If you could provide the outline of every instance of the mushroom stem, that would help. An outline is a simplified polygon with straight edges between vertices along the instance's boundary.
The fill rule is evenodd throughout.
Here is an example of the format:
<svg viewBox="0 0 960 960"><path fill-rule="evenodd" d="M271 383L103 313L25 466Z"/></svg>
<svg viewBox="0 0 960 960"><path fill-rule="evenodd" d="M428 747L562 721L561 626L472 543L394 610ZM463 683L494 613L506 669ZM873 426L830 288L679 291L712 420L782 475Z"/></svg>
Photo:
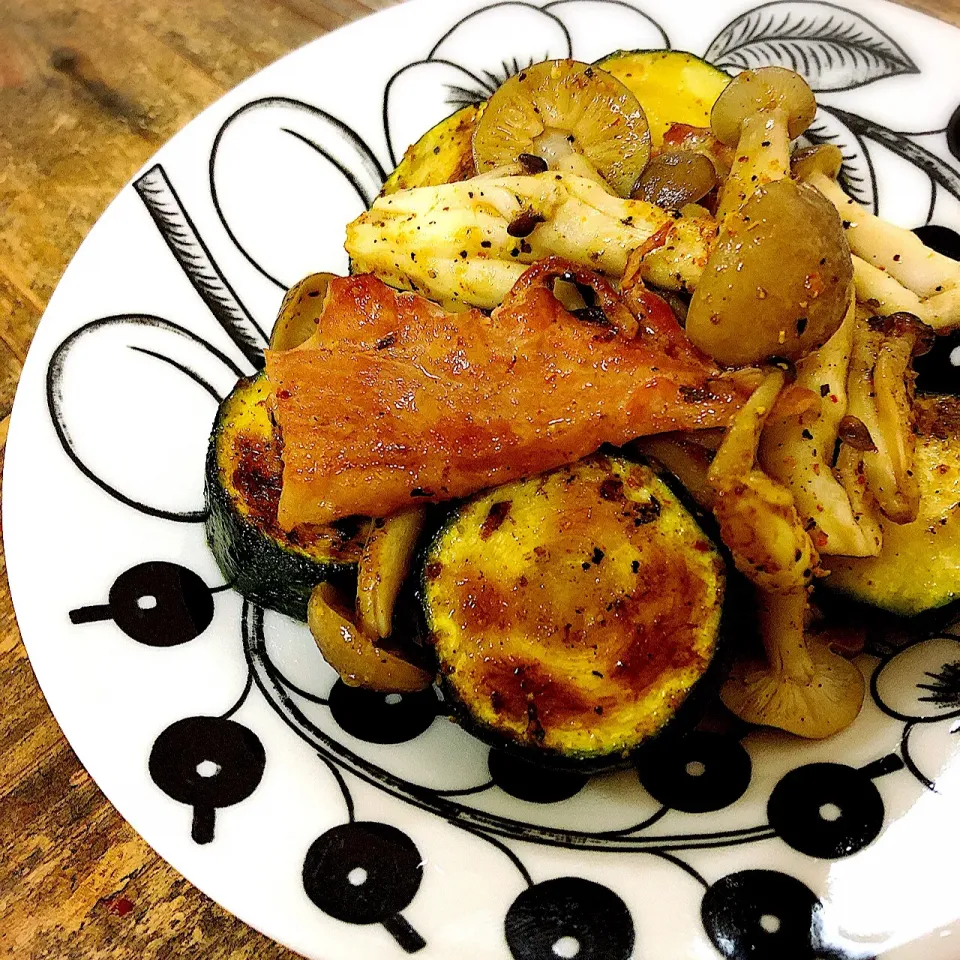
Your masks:
<svg viewBox="0 0 960 960"><path fill-rule="evenodd" d="M389 517L376 520L365 545L358 566L357 601L356 608L358 625L364 633L379 639L387 639L393 631L393 613L403 582L408 576L418 539L424 525L426 513L424 507L413 507L399 512Z"/></svg>
<svg viewBox="0 0 960 960"><path fill-rule="evenodd" d="M847 383L856 317L856 305L851 296L850 307L840 328L825 345L799 362L797 366L797 385L809 389L815 398L815 407L806 413L767 424L762 435L759 458L767 473L790 490L800 515L809 527L820 554L855 556L876 556L880 549L880 524L866 512L856 513L846 490L834 475L831 467L841 422L847 412Z"/></svg>
<svg viewBox="0 0 960 960"><path fill-rule="evenodd" d="M758 592L761 635L769 665L775 673L792 682L807 685L814 676L814 667L804 635L804 625L808 604L808 593L804 587L783 593Z"/></svg>
<svg viewBox="0 0 960 960"><path fill-rule="evenodd" d="M860 713L865 693L864 678L858 667L831 650L827 643L807 638L804 631L809 599L805 590L794 590L784 593L758 593L759 623L767 658L767 662L748 662L735 665L721 691L721 700L735 715L748 722L777 728L811 739L826 738L848 727Z"/></svg>
<svg viewBox="0 0 960 960"><path fill-rule="evenodd" d="M501 303L527 265L557 255L617 279L623 274L629 253L656 237L642 263L641 278L665 290L692 290L703 271L718 230L713 218L676 218L664 210L643 200L620 199L593 180L581 176L549 172L534 175L482 178L397 192L379 199L347 227L346 248L357 272L373 272L396 288L420 291L449 310L471 306L492 310ZM526 236L513 236L509 229L524 217L531 222Z"/></svg>
<svg viewBox="0 0 960 960"><path fill-rule="evenodd" d="M922 298L929 298L960 286L960 263L926 247L918 236L911 231L891 224L870 213L845 193L838 183L821 172L813 172L805 179L833 203L842 218L851 250L869 264L886 272L898 282Z"/></svg>
<svg viewBox="0 0 960 960"><path fill-rule="evenodd" d="M756 451L763 427L780 393L786 384L786 372L777 369L770 372L755 390L747 403L730 423L723 442L718 450L711 466L710 479L715 488L724 490L755 468Z"/></svg>
<svg viewBox="0 0 960 960"><path fill-rule="evenodd" d="M745 70L732 80L715 102L711 115L711 129L722 142L737 146L730 173L721 191L718 218L722 221L740 209L759 187L787 178L790 172L790 144L808 128L816 113L816 100L809 86L796 72L780 67L765 67L755 70Z"/></svg>
<svg viewBox="0 0 960 960"><path fill-rule="evenodd" d="M917 331L909 324L899 324L892 318L887 331L881 325L886 318L875 320L860 311L855 328L848 380L849 413L866 427L874 448L862 451L862 474L869 490L886 516L897 523L910 523L916 518L919 507L919 482L913 471L915 438L912 427L912 379L910 375L910 362L917 345ZM854 465L848 459L843 468L852 482L856 482Z"/></svg>
<svg viewBox="0 0 960 960"><path fill-rule="evenodd" d="M720 527L723 541L729 547L737 567L753 583L765 590L781 592L804 587L811 581L819 557L810 537L804 529L789 490L769 478L756 465L757 448L762 430L786 381L785 372L776 370L769 373L731 423L710 467L708 481L714 492L713 513Z"/></svg>
<svg viewBox="0 0 960 960"><path fill-rule="evenodd" d="M919 317L936 329L940 324L940 319L933 316L927 304L915 293L905 287L890 274L855 255L853 260L856 294L858 302L872 305L878 315L887 315L898 312L909 312Z"/></svg>
<svg viewBox="0 0 960 960"><path fill-rule="evenodd" d="M721 190L717 217L722 222L731 214L736 212L759 187L788 176L790 169L790 147L791 141L788 130L788 113L781 106L743 118L741 133L730 173Z"/></svg>

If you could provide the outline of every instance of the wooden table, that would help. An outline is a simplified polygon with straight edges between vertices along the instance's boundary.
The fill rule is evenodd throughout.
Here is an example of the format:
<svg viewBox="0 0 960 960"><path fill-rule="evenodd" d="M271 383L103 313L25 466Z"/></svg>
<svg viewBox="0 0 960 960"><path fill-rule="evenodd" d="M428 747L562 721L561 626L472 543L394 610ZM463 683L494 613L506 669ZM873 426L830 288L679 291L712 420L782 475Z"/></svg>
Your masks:
<svg viewBox="0 0 960 960"><path fill-rule="evenodd" d="M0 0L0 446L22 363L38 321L67 262L104 207L160 145L223 92L288 51L344 23L391 4L387 0ZM0 956L63 960L109 958L288 958L294 955L257 934L206 898L161 860L117 814L78 763L42 698L20 640L4 575L0 584L0 911ZM960 0L909 0L909 4L960 25Z"/></svg>

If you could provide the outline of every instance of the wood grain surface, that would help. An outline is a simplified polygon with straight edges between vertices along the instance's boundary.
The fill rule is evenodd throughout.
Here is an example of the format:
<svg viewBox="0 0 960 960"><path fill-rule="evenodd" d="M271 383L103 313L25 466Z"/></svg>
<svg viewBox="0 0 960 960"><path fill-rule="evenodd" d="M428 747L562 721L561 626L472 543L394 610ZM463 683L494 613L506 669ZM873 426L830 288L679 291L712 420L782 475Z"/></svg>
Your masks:
<svg viewBox="0 0 960 960"><path fill-rule="evenodd" d="M340 25L390 5L387 0L0 0L0 447L5 438L7 420L22 362L45 305L77 246L114 195L159 146L222 93L283 54ZM0 589L0 956L60 960L192 958L290 958L294 955L256 933L205 897L162 861L117 814L78 763L43 700L20 641L4 573ZM960 25L960 0L913 0L908 4Z"/></svg>

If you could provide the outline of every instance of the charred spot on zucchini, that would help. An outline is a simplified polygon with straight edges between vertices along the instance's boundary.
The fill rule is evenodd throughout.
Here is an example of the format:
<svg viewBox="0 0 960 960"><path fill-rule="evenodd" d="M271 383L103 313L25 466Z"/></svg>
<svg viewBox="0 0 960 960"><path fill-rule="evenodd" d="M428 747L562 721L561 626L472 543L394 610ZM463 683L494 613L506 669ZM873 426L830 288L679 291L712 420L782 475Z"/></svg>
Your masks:
<svg viewBox="0 0 960 960"><path fill-rule="evenodd" d="M830 575L823 582L825 587L899 616L911 617L943 607L960 598L960 400L949 396L924 396L915 401L916 445L913 471L920 484L920 505L917 519L905 525L882 519L882 546L879 556L867 558L829 558Z"/></svg>
<svg viewBox="0 0 960 960"><path fill-rule="evenodd" d="M364 546L369 520L348 521L331 526L304 526L287 533L278 528L277 516L282 474L282 446L269 414L269 387L263 375L240 381L218 410L208 448L205 471L206 525L207 541L226 580L247 599L305 621L310 593L319 582L336 578L352 579Z"/></svg>
<svg viewBox="0 0 960 960"><path fill-rule="evenodd" d="M428 638L437 656L441 686L461 724L481 738L552 766L599 770L625 764L634 752L670 727L690 726L715 662L726 579L722 555L670 484L649 463L601 453L587 460L483 493L454 508L424 550L419 588Z"/></svg>

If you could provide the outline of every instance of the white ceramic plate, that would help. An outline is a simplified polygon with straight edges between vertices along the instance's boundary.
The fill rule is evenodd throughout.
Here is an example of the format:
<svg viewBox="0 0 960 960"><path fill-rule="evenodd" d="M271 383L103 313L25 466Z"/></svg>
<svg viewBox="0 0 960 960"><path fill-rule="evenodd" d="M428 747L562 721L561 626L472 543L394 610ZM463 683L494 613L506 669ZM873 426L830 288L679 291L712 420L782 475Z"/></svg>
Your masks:
<svg viewBox="0 0 960 960"><path fill-rule="evenodd" d="M864 957L934 960L960 957L960 757L960 644L949 636L919 641L900 652L875 647L859 662L875 682L854 727L826 743L803 743L769 732L695 737L641 785L635 772L580 780L518 770L439 716L432 693L400 699L361 695L337 686L303 626L251 606L225 587L203 538L203 455L216 403L257 360L285 287L312 270L344 270L343 226L369 202L404 147L463 100L485 97L506 73L548 56L593 60L617 48L676 46L731 70L775 62L803 71L823 106L813 133L844 147L847 188L884 215L907 226L960 224L956 78L960 33L945 25L886 3L728 0L559 0L551 3L414 0L312 43L238 87L169 143L116 199L76 255L43 319L23 373L8 441L3 501L7 563L18 619L43 691L78 755L119 811L185 876L241 918L312 959L387 960L415 951L425 958L490 960ZM949 384L954 340L941 341L925 376ZM943 229L927 235L948 247L958 236Z"/></svg>

